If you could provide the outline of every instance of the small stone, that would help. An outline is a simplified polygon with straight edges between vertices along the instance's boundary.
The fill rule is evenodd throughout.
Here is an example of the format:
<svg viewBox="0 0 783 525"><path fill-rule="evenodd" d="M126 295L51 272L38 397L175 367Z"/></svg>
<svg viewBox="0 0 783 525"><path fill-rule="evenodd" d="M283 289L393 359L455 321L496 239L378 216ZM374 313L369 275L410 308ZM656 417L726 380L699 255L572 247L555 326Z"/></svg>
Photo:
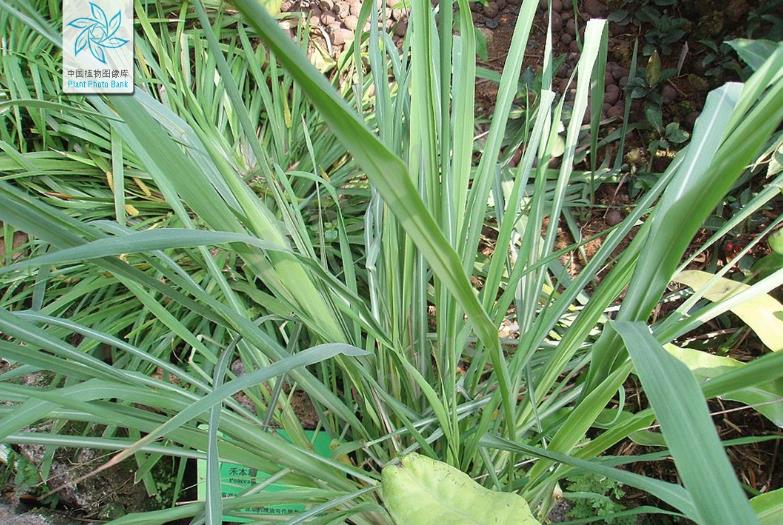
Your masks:
<svg viewBox="0 0 783 525"><path fill-rule="evenodd" d="M320 18L322 24L328 26L330 26L334 24L337 20L336 16L332 13L323 13Z"/></svg>
<svg viewBox="0 0 783 525"><path fill-rule="evenodd" d="M661 97L664 102L669 103L674 102L678 97L678 93L676 89L667 83L662 89Z"/></svg>
<svg viewBox="0 0 783 525"><path fill-rule="evenodd" d="M614 78L611 72L610 72L608 68L605 71L605 82L604 82L606 86L611 85L615 83Z"/></svg>
<svg viewBox="0 0 783 525"><path fill-rule="evenodd" d="M566 24L566 30L571 36L575 36L576 34L576 25L574 20L573 19L569 19Z"/></svg>
<svg viewBox="0 0 783 525"><path fill-rule="evenodd" d="M600 18L606 16L607 12L607 8L603 3L598 0L585 0L583 5L585 11L592 17L596 18Z"/></svg>
<svg viewBox="0 0 783 525"><path fill-rule="evenodd" d="M494 2L490 2L484 7L482 12L486 17L491 18L496 17L499 11L497 4Z"/></svg>
<svg viewBox="0 0 783 525"><path fill-rule="evenodd" d="M605 94L605 101L610 104L615 104L619 100L620 92L619 87L613 84L608 86L607 86Z"/></svg>
<svg viewBox="0 0 783 525"><path fill-rule="evenodd" d="M621 87L625 88L629 80L627 76L624 76L619 79L618 83Z"/></svg>
<svg viewBox="0 0 783 525"><path fill-rule="evenodd" d="M357 28L358 24L358 17L353 15L350 15L345 18L344 23L345 27L351 30L355 30Z"/></svg>
<svg viewBox="0 0 783 525"><path fill-rule="evenodd" d="M353 31L343 28L337 28L332 31L332 43L337 46L341 46L353 40L354 35Z"/></svg>
<svg viewBox="0 0 783 525"><path fill-rule="evenodd" d="M561 36L561 41L565 44L570 44L573 40L573 38L571 34L567 33L562 33Z"/></svg>
<svg viewBox="0 0 783 525"><path fill-rule="evenodd" d="M571 10L567 9L564 9L561 13L563 20L570 20L573 18L573 14Z"/></svg>
<svg viewBox="0 0 783 525"><path fill-rule="evenodd" d="M346 1L336 3L335 10L340 18L343 19L349 15L350 11L350 4Z"/></svg>
<svg viewBox="0 0 783 525"><path fill-rule="evenodd" d="M612 63L612 73L615 79L619 80L623 77L627 77L628 72L626 68L616 63Z"/></svg>
<svg viewBox="0 0 783 525"><path fill-rule="evenodd" d="M498 22L496 18L486 18L484 22L485 27L489 28L490 29L496 29L498 26Z"/></svg>
<svg viewBox="0 0 783 525"><path fill-rule="evenodd" d="M745 0L730 0L724 10L729 20L734 21L740 21L748 12L751 7Z"/></svg>
<svg viewBox="0 0 783 525"><path fill-rule="evenodd" d="M561 12L563 8L563 5L561 0L552 0L552 10L556 12Z"/></svg>
<svg viewBox="0 0 783 525"><path fill-rule="evenodd" d="M360 13L361 9L361 4L357 1L358 2L351 3L349 8L349 12L350 14L358 17Z"/></svg>
<svg viewBox="0 0 783 525"><path fill-rule="evenodd" d="M313 28L319 25L320 23L320 17L318 16L311 16L308 21L311 28Z"/></svg>
<svg viewBox="0 0 783 525"><path fill-rule="evenodd" d="M607 112L607 116L611 118L623 118L624 114L624 106L619 103L612 106Z"/></svg>
<svg viewBox="0 0 783 525"><path fill-rule="evenodd" d="M329 11L333 10L335 4L334 0L320 0L319 4L322 11Z"/></svg>
<svg viewBox="0 0 783 525"><path fill-rule="evenodd" d="M561 32L563 27L563 23L562 18L559 13L553 12L551 17L552 29L552 33L557 33Z"/></svg>
<svg viewBox="0 0 783 525"><path fill-rule="evenodd" d="M394 30L395 31L395 35L402 38L406 35L408 26L407 21L404 21L404 20L397 23Z"/></svg>
<svg viewBox="0 0 783 525"><path fill-rule="evenodd" d="M578 52L578 46L576 41L575 40L571 42L569 46L569 51L574 52Z"/></svg>
<svg viewBox="0 0 783 525"><path fill-rule="evenodd" d="M608 111L612 106L610 103L604 102L602 109L605 112L603 113L607 113Z"/></svg>
<svg viewBox="0 0 783 525"><path fill-rule="evenodd" d="M623 221L623 217L622 213L615 209L613 209L608 211L605 219L608 226L614 226Z"/></svg>

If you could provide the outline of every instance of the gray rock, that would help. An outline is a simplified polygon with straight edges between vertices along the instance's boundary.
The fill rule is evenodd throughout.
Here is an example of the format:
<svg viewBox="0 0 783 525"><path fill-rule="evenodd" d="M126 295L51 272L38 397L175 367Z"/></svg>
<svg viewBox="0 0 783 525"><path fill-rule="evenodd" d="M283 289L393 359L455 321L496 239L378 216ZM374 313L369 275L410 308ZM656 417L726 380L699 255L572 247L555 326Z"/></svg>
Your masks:
<svg viewBox="0 0 783 525"><path fill-rule="evenodd" d="M87 522L71 519L61 513L44 509L17 513L10 505L0 504L0 522L4 525L83 525Z"/></svg>

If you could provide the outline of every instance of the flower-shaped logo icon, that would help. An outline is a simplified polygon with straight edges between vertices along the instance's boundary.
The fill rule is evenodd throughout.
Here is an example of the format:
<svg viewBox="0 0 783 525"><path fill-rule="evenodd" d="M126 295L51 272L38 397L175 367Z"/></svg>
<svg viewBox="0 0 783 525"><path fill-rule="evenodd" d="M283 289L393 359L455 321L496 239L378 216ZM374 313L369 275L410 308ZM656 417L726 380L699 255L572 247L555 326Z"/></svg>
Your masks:
<svg viewBox="0 0 783 525"><path fill-rule="evenodd" d="M74 43L74 54L78 55L83 49L89 49L92 56L103 64L106 64L105 49L118 48L128 43L127 39L116 37L115 35L120 27L122 19L122 14L120 10L109 20L103 9L94 2L90 2L91 17L77 18L71 21L67 25L81 30Z"/></svg>

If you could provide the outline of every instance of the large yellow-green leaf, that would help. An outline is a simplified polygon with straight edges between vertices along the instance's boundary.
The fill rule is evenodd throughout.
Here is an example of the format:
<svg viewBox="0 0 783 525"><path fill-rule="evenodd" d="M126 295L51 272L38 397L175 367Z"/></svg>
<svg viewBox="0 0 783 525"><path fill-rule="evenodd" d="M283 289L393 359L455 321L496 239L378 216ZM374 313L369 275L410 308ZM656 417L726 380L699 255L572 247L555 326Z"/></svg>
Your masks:
<svg viewBox="0 0 783 525"><path fill-rule="evenodd" d="M414 453L404 457L399 465L389 465L383 469L382 476L383 499L388 510L398 525L540 525L531 514L525 499L515 494L492 491L481 486L464 473L444 463Z"/></svg>
<svg viewBox="0 0 783 525"><path fill-rule="evenodd" d="M762 525L780 525L783 521L783 489L779 489L757 496L751 499L751 506L756 513Z"/></svg>
<svg viewBox="0 0 783 525"><path fill-rule="evenodd" d="M783 350L783 305L768 294L763 294L731 308L732 312L742 319L757 335L765 345L774 351ZM690 270L679 273L673 280L691 287L710 301L718 302L746 290L751 286L728 279L717 277L711 273L695 270Z"/></svg>
<svg viewBox="0 0 783 525"><path fill-rule="evenodd" d="M774 381L762 384L756 384L721 395L721 398L739 402L752 407L778 426L783 428L783 405L780 401L783 397L783 380L778 379ZM687 366L702 384L735 368L747 366L746 364L733 358L713 355L709 353L687 348L681 348L667 343L664 348Z"/></svg>

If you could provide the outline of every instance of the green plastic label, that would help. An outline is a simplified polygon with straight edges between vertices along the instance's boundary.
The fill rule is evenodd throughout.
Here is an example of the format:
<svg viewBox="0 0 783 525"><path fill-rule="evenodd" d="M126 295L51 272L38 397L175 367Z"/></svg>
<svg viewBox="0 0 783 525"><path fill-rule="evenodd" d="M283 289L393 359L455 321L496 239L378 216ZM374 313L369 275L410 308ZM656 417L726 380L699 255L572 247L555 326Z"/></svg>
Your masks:
<svg viewBox="0 0 783 525"><path fill-rule="evenodd" d="M267 480L272 474L229 462L220 462L221 494L223 498L238 496L255 486ZM298 513L306 510L304 504L275 504L260 507L241 509L237 513L269 515L284 515ZM332 458L331 440L330 436L324 432L305 431L306 436L312 444L314 450L319 456ZM206 481L207 469L206 460L197 460L198 492L198 498L203 501L206 497ZM264 489L264 492L275 492L291 488L284 483L273 483ZM231 516L226 516L223 521L242 523L253 521L249 519ZM279 430L278 435L290 441L289 435L285 431Z"/></svg>

